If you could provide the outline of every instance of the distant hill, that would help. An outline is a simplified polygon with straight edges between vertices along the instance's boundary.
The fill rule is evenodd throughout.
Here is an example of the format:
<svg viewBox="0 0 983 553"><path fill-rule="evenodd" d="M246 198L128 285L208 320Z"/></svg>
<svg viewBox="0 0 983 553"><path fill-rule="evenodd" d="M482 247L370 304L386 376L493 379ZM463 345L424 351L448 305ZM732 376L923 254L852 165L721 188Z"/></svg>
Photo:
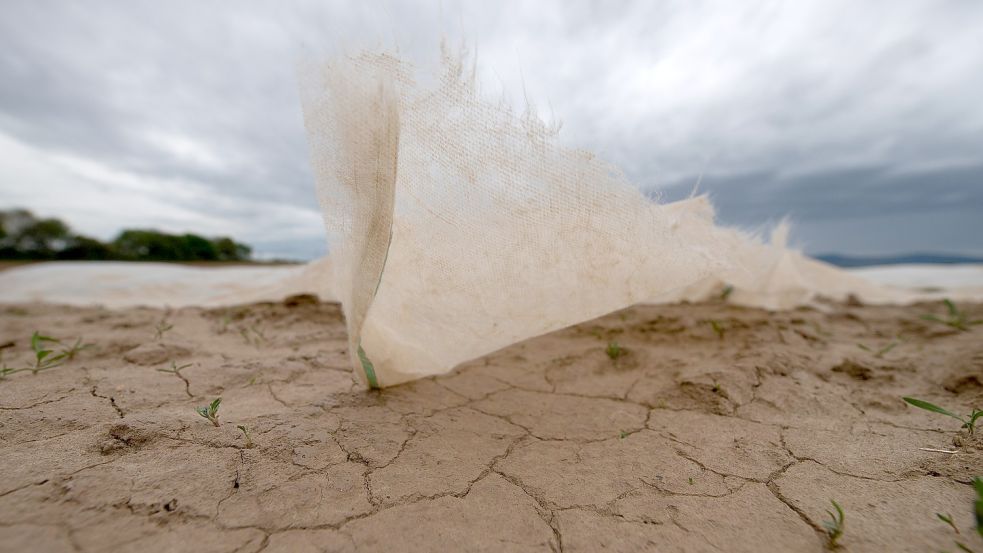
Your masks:
<svg viewBox="0 0 983 553"><path fill-rule="evenodd" d="M847 268L883 265L916 264L983 264L983 257L977 257L949 254L912 253L890 256L877 257L873 256L853 256L834 254L823 254L812 256L818 259L836 266Z"/></svg>

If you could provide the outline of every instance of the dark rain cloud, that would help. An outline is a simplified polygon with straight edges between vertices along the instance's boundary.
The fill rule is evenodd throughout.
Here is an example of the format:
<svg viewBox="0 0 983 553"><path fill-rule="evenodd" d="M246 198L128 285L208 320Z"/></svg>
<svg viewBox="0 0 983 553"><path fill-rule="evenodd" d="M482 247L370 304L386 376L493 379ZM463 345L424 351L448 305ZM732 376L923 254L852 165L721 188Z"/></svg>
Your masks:
<svg viewBox="0 0 983 553"><path fill-rule="evenodd" d="M234 234L269 254L314 257L325 250L297 96L296 61L376 46L395 47L424 70L435 67L441 35L457 46L465 38L478 59L483 94L493 99L503 95L521 110L528 99L542 116L561 119L563 143L590 149L619 165L633 182L668 199L685 196L697 180L714 195L723 222L753 227L788 215L794 220L796 239L810 251L881 253L926 249L983 253L983 191L983 34L983 4L976 2L821 1L809 2L422 2L35 2L11 0L0 5L0 206L25 205L45 214L62 216L85 231L107 236L125 224Z"/></svg>

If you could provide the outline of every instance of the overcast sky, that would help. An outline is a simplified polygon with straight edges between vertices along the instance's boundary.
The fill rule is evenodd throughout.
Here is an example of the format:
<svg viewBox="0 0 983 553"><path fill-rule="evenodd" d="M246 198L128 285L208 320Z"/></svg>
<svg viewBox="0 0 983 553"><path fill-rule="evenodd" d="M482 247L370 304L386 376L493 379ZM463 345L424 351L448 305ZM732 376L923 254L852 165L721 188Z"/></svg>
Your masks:
<svg viewBox="0 0 983 553"><path fill-rule="evenodd" d="M483 94L522 105L527 97L543 117L562 121L561 141L589 149L622 167L632 182L669 200L687 196L696 182L714 196L722 222L755 228L789 215L795 242L809 252L869 254L928 251L983 254L983 1L874 1L714 2L686 1L366 2L122 1L48 2L4 0L0 8L0 208L21 207L64 219L79 231L107 239L126 226L231 236L254 245L260 254L310 258L324 253L324 235L315 198L297 92L296 62L366 47L394 48L426 72L437 64L441 36L476 51Z"/></svg>

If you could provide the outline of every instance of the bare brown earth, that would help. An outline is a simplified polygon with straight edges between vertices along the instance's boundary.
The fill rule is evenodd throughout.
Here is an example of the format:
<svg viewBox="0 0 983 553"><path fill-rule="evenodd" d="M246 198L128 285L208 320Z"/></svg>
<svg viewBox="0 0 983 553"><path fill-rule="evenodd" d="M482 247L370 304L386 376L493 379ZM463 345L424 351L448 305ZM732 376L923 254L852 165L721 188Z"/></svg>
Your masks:
<svg viewBox="0 0 983 553"><path fill-rule="evenodd" d="M972 477L983 473L983 440L959 430L959 421L906 406L900 396L915 395L962 413L983 405L983 326L964 333L918 318L924 312L942 313L941 306L875 307L839 305L777 313L713 303L637 307L525 342L468 364L451 374L379 392L364 392L351 382L342 316L337 305L298 300L214 310L99 309L33 305L0 306L0 344L8 367L29 363L29 335L36 330L71 341L80 336L96 345L65 365L39 374L15 373L0 383L0 551L232 552L383 551L822 551L827 543L821 526L832 498L847 511L842 551L956 551L955 540L983 552L971 518ZM193 410L221 395L220 427L214 427ZM883 348L897 335L904 341L880 358L857 347ZM604 350L614 340L627 352L613 361ZM961 532L959 536L935 515L950 512ZM158 341L154 329L162 319L173 325ZM248 447L237 425L247 426L255 446ZM160 371L172 364L189 365L177 375ZM963 306L982 319L983 306Z"/></svg>

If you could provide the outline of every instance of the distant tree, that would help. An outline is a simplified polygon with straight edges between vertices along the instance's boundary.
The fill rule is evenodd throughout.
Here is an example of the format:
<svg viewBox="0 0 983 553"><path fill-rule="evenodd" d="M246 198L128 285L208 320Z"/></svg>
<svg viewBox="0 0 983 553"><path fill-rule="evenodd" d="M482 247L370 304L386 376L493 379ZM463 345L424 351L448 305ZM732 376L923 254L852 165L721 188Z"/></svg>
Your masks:
<svg viewBox="0 0 983 553"><path fill-rule="evenodd" d="M209 261L218 260L219 258L216 246L212 241L197 235L191 234L186 234L180 237L182 242L183 258L189 260L196 260Z"/></svg>
<svg viewBox="0 0 983 553"><path fill-rule="evenodd" d="M118 258L115 251L108 245L95 239L83 236L73 236L66 247L57 253L56 257L61 260L113 260Z"/></svg>
<svg viewBox="0 0 983 553"><path fill-rule="evenodd" d="M45 259L54 257L55 253L63 248L71 236L68 227L61 221L57 219L37 219L28 210L14 210L0 213L0 224L3 228L3 232L0 238L0 256L27 259Z"/></svg>
<svg viewBox="0 0 983 553"><path fill-rule="evenodd" d="M216 238L214 242L217 251L219 260L228 261L234 261L247 260L251 258L252 249L247 245L234 242L231 238L225 237Z"/></svg>
<svg viewBox="0 0 983 553"><path fill-rule="evenodd" d="M123 230L113 241L107 244L89 237L71 234L69 227L57 219L39 219L27 210L0 211L0 259L59 259L157 261L238 261L251 259L251 248L226 237L210 239L194 234L173 235L154 230L140 229Z"/></svg>
<svg viewBox="0 0 983 553"><path fill-rule="evenodd" d="M151 230L124 230L112 243L113 248L122 259L154 261L183 260L183 254L180 242L176 237Z"/></svg>

